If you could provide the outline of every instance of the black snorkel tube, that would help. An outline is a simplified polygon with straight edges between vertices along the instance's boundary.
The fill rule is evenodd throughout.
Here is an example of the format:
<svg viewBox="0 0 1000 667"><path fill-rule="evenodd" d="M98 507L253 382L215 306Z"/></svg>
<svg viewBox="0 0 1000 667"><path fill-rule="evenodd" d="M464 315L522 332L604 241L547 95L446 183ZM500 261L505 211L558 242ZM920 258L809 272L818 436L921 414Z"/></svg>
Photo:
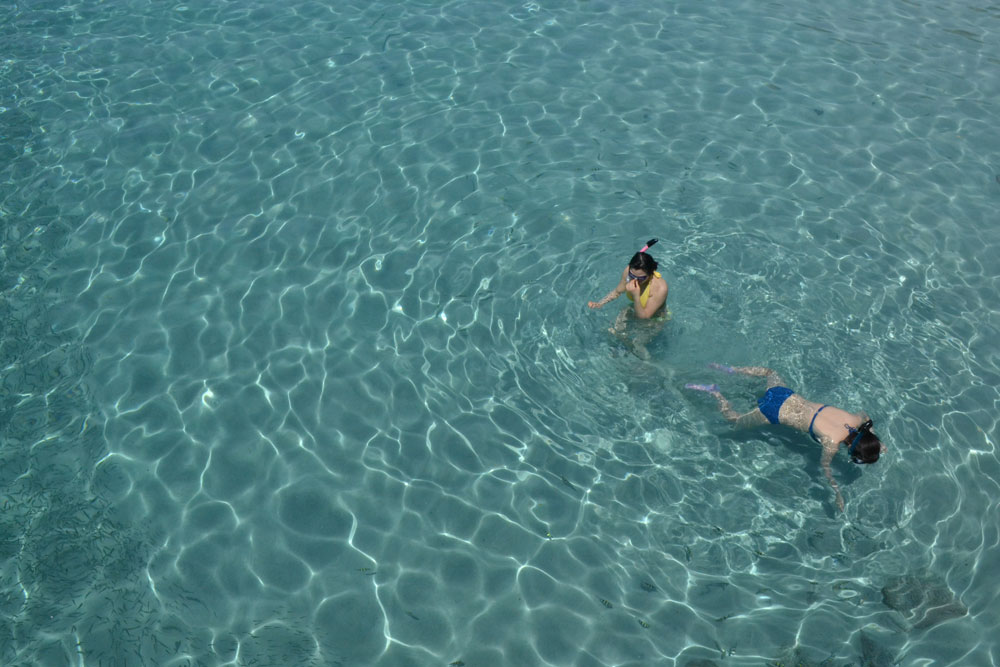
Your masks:
<svg viewBox="0 0 1000 667"><path fill-rule="evenodd" d="M856 429L848 426L849 434L854 436L848 448L848 453L851 458L852 463L859 464L867 463L856 456L856 447L861 437L866 433L870 433L873 426L873 421L869 418Z"/></svg>

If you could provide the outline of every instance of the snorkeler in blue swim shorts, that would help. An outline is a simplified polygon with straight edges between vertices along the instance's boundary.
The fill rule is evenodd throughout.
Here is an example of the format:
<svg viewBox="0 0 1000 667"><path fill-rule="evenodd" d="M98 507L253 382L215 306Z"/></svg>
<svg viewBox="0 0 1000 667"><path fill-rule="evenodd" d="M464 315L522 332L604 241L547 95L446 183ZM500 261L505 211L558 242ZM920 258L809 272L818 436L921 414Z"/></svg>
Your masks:
<svg viewBox="0 0 1000 667"><path fill-rule="evenodd" d="M764 367L734 367L721 364L709 364L713 368L727 373L766 378L767 390L757 400L757 408L742 414L735 412L716 384L686 384L685 388L707 392L715 397L722 413L729 421L741 426L752 426L767 423L785 425L807 433L823 448L821 463L825 474L836 494L837 505L843 512L844 502L830 465L840 446L846 446L852 462L858 464L870 464L877 461L886 448L872 431L873 421L863 412L855 414L831 405L812 402L786 387L775 371Z"/></svg>

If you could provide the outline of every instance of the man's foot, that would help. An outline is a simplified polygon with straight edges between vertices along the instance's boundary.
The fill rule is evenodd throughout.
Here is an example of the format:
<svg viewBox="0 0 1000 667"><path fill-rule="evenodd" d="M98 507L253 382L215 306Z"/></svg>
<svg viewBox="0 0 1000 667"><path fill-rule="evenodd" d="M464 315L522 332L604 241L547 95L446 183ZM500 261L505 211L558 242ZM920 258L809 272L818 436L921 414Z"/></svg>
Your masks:
<svg viewBox="0 0 1000 667"><path fill-rule="evenodd" d="M731 374L736 372L735 368L731 366L723 364L712 362L707 365L711 368Z"/></svg>
<svg viewBox="0 0 1000 667"><path fill-rule="evenodd" d="M699 384L689 383L684 385L686 389L708 392L709 393L719 393L719 388L717 384Z"/></svg>

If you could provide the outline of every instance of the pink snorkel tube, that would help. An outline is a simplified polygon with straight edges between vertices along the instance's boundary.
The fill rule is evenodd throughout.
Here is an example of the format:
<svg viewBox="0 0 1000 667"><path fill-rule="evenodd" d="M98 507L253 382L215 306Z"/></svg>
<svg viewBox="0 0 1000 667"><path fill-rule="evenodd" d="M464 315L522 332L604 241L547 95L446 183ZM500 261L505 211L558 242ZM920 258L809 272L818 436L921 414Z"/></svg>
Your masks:
<svg viewBox="0 0 1000 667"><path fill-rule="evenodd" d="M645 253L650 247L658 242L658 239L654 238L646 242L646 245L638 252L643 253Z"/></svg>

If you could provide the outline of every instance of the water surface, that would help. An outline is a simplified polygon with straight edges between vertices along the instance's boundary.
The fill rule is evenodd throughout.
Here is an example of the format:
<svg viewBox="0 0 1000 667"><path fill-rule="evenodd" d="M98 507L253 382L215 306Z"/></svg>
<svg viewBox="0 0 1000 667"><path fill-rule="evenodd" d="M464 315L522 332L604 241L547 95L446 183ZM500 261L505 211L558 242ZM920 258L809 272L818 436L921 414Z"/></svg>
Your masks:
<svg viewBox="0 0 1000 667"><path fill-rule="evenodd" d="M0 9L0 319L0 480L0 655L5 665L444 665L809 664L996 664L997 428L999 265L998 8L979 5L759 3L323 3L288 3L29 2ZM870 413L890 452L864 471L834 462L848 507L839 515L810 440L778 429L732 430L686 382L723 381L732 400L749 409L760 385L713 374L710 361L773 366L807 397ZM593 312L584 305L611 289L629 257L652 235L673 317L643 362L606 331L623 302ZM912 585L911 609L882 601L901 581Z"/></svg>

